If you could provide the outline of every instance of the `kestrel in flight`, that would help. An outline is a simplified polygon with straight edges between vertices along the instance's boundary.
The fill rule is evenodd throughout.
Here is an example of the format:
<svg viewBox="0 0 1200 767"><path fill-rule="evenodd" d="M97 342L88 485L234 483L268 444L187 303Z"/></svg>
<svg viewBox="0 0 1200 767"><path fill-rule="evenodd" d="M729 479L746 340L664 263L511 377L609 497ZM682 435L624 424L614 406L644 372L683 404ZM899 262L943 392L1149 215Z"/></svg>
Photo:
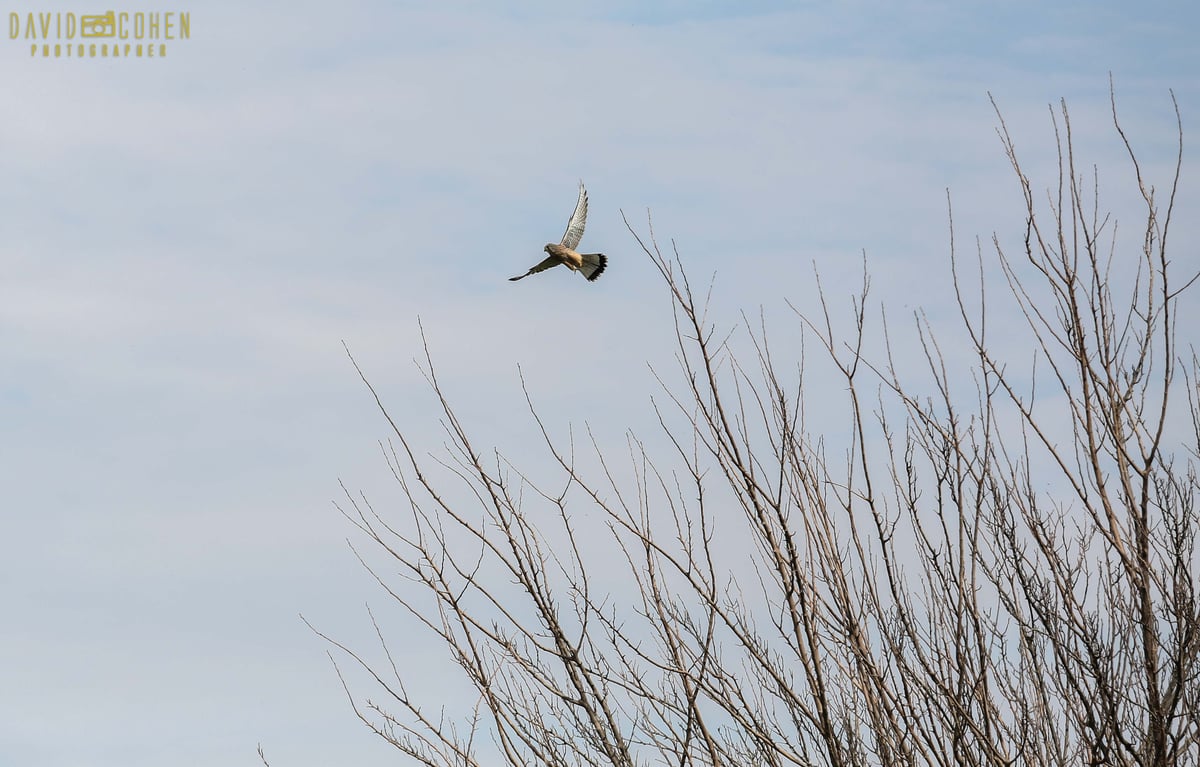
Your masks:
<svg viewBox="0 0 1200 767"><path fill-rule="evenodd" d="M586 222L588 203L587 193L581 180L577 204L559 244L550 243L545 246L544 251L549 254L547 258L531 268L524 274L511 278L510 281L516 281L561 264L565 265L573 271L579 271L589 282L597 279L606 267L607 257L601 253L581 254L575 251L583 235Z"/></svg>

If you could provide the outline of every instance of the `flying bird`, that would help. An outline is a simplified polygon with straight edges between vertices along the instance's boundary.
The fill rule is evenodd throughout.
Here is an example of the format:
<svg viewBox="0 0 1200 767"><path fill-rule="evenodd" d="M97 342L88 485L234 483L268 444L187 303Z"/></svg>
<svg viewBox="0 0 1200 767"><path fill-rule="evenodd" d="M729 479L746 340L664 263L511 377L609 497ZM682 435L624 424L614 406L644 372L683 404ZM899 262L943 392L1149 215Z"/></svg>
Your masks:
<svg viewBox="0 0 1200 767"><path fill-rule="evenodd" d="M578 201L560 243L548 243L543 249L549 256L531 268L524 274L511 278L510 281L516 281L556 266L560 264L566 265L570 270L579 272L589 281L594 281L603 273L607 264L607 257L601 253L581 254L575 251L583 235L586 222L588 203L587 193L582 181L580 181Z"/></svg>

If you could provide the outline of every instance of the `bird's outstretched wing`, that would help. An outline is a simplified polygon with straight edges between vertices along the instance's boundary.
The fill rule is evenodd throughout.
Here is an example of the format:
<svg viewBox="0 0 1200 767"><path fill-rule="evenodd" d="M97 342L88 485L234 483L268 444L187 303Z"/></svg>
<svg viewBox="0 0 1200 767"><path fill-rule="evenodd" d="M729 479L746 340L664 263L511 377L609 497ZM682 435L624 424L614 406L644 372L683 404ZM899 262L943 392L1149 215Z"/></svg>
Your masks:
<svg viewBox="0 0 1200 767"><path fill-rule="evenodd" d="M586 222L588 203L587 194L582 181L580 180L578 200L574 211L569 221L561 242L563 246L572 250L576 249L583 235Z"/></svg>
<svg viewBox="0 0 1200 767"><path fill-rule="evenodd" d="M517 281L526 277L532 275L561 264L561 260L554 256L550 256L531 268L524 274L510 278L510 281Z"/></svg>

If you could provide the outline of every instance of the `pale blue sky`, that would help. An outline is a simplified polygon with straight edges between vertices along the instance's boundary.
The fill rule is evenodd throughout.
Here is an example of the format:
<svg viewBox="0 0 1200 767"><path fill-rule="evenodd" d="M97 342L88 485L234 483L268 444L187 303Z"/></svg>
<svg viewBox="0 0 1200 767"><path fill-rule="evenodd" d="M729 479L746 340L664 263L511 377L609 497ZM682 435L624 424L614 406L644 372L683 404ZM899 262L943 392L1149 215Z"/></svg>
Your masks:
<svg viewBox="0 0 1200 767"><path fill-rule="evenodd" d="M849 295L866 249L878 292L901 316L920 304L939 322L947 307L945 188L952 190L960 241L1019 233L1022 220L986 92L995 94L1029 166L1049 186L1053 144L1047 105L1068 99L1079 140L1117 206L1128 202L1129 173L1108 121L1108 72L1113 72L1124 126L1161 184L1172 157L1174 88L1190 142L1200 135L1200 13L1194 3L595 3L528 3L508 12L491 3L127 3L80 1L63 10L189 10L193 34L158 61L40 60L18 39L0 45L0 464L0 765L249 765L260 740L275 767L396 764L396 755L354 720L319 641L298 620L299 612L348 643L369 641L364 604L387 605L344 546L351 531L332 507L339 481L389 497L387 473L375 443L386 431L340 347L344 338L400 418L432 451L442 443L414 358L421 316L445 381L482 441L520 454L534 442L519 390L517 364L555 424L592 422L615 444L626 426L649 428L650 362L670 368L669 311L661 285L621 223L620 208L639 226L650 208L663 245L674 239L694 276L716 274L715 313L729 325L738 307L789 322L784 300L812 302L814 261L835 296ZM593 285L561 269L511 284L562 231L581 177L592 195L584 248L609 253L609 271ZM1195 263L1197 166L1188 148L1176 227L1177 258ZM2 13L47 10L48 2L4 3ZM431 650L413 640L413 666Z"/></svg>

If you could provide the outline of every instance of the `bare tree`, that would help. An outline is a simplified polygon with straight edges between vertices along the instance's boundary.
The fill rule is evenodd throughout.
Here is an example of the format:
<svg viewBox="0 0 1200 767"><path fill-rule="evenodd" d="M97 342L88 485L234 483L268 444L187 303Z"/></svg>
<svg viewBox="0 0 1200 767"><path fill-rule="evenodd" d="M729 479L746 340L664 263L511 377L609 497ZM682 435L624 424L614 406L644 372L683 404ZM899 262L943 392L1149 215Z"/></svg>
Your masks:
<svg viewBox="0 0 1200 767"><path fill-rule="evenodd" d="M1182 161L1182 127L1176 106L1180 153L1165 194L1148 184L1112 103L1113 126L1128 155L1142 200L1136 243L1125 243L1077 164L1066 103L1050 112L1059 150L1057 183L1045 197L1024 172L999 109L999 135L1025 199L1024 241L1015 247L998 237L964 264L951 238L951 271L972 363L969 375L944 355L928 321L918 314L919 364L894 351L886 320L871 337L867 278L851 306L852 331L837 331L838 311L823 290L819 312L794 311L803 335L844 382L847 433L834 439L809 428L804 391L807 361L797 344L773 347L762 324L742 323L737 339L718 333L677 252L665 256L654 237L629 229L660 274L674 307L679 372L663 375L659 425L674 450L655 455L631 432L628 459L605 454L589 434L588 460L577 459L574 437L558 440L526 396L558 474L555 488L537 483L499 453L477 449L445 396L427 347L423 369L441 408L449 449L436 459L414 446L374 392L393 433L384 450L408 508L382 512L352 493L342 510L371 544L359 557L412 620L439 639L478 699L474 708L447 716L435 691L409 689L404 662L381 629L379 655L333 643L375 681L376 700L346 690L361 720L418 763L430 765L786 765L1155 765L1200 763L1200 620L1196 593L1197 459L1200 449L1199 367L1193 351L1181 349L1175 311L1184 288L1168 256L1168 237ZM1012 302L1029 346L995 342L995 302ZM866 351L872 338L882 341L877 359ZM983 277L994 266L1000 285Z"/></svg>

